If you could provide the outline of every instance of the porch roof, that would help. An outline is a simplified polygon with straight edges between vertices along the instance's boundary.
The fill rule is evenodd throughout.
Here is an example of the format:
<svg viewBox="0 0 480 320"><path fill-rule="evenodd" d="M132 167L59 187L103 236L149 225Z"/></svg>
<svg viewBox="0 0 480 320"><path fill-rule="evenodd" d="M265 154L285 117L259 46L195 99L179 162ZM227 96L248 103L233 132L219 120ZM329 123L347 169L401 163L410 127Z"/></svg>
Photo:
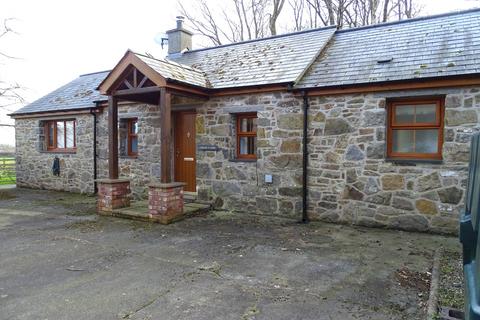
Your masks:
<svg viewBox="0 0 480 320"><path fill-rule="evenodd" d="M164 59L160 59L136 53L134 53L137 57L158 73L166 79L169 80L173 80L192 85L206 88L210 87L210 86L203 72L187 65L184 65L170 60Z"/></svg>

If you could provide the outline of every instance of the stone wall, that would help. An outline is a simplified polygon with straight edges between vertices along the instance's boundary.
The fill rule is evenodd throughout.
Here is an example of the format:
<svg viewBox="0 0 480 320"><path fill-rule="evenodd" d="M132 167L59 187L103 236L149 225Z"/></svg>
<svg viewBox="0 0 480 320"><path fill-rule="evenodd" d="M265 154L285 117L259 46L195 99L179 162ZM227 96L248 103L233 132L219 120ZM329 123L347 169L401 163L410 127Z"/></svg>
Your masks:
<svg viewBox="0 0 480 320"><path fill-rule="evenodd" d="M75 116L48 118L16 119L16 136L17 186L24 187L57 190L84 193L94 193L93 154L93 116L89 114L80 114ZM138 157L130 157L124 154L119 153L119 169L120 177L131 179L131 187L134 198L147 197L147 183L160 181L160 143L159 116L158 107L141 104L119 105L119 120L130 118L138 118ZM45 120L68 119L77 119L76 136L77 149L75 153L47 152L45 147L43 123ZM97 115L97 176L99 178L108 178L108 112L106 107L103 112ZM60 158L60 177L54 176L51 169L55 155Z"/></svg>
<svg viewBox="0 0 480 320"><path fill-rule="evenodd" d="M152 182L159 182L160 178L160 115L158 106L142 104L133 104L129 105L121 104L118 110L118 115L120 126L122 121L131 118L138 118L138 155L134 157L129 157L120 147L119 158L119 177L130 179L132 193L134 198L148 198L148 184ZM97 136L98 146L98 178L108 178L108 111L106 107L103 112L98 118L98 132Z"/></svg>
<svg viewBox="0 0 480 320"><path fill-rule="evenodd" d="M480 109L480 90L476 88L461 88L320 97L310 98L309 125L309 214L312 219L343 223L411 230L450 233L457 233L459 212L463 208L464 194L468 171L470 136L479 129L478 116ZM231 210L281 216L298 217L301 211L302 117L302 101L288 93L274 93L210 99L197 112L197 145L217 145L218 151L197 151L197 181L200 198L216 201L216 206ZM446 94L445 129L443 151L444 160L440 163L390 162L385 159L386 98L390 98ZM235 162L235 113L256 111L258 116L258 162ZM273 184L264 183L265 174L273 174Z"/></svg>
<svg viewBox="0 0 480 320"><path fill-rule="evenodd" d="M301 211L302 161L301 145L302 127L301 99L295 98L291 93L270 93L263 94L216 98L210 100L197 110L197 186L200 199L213 200L216 206L230 210L269 215L277 215L297 218ZM235 161L235 114L241 112L257 112L258 119L257 140L257 162ZM218 147L218 151L202 151L201 145ZM272 174L273 183L265 183L265 174Z"/></svg>
<svg viewBox="0 0 480 320"><path fill-rule="evenodd" d="M468 168L470 136L479 130L480 88L462 88L321 97L310 98L309 124L309 215L313 219L342 223L423 231L456 233L458 224L458 216L463 204ZM302 100L287 92L212 98L197 109L196 129L197 133L197 190L200 199L213 201L216 207L236 211L299 218L301 213L302 175ZM446 94L445 128L442 163L388 162L385 158L385 100L390 97L439 95ZM80 114L77 118L77 152L73 154L57 154L61 159L61 177L55 177L50 173L54 154L41 151L41 136L40 119L17 120L17 176L19 186L85 192L93 192L93 116ZM119 119L138 118L138 157L120 156L120 177L131 179L131 188L135 197L147 197L147 184L160 180L160 120L157 106L137 104L119 106ZM257 112L258 119L257 140L257 161L247 162L235 160L235 116L241 112ZM108 156L107 109L98 116L98 178L108 177ZM265 175L272 175L273 183L265 183Z"/></svg>
<svg viewBox="0 0 480 320"><path fill-rule="evenodd" d="M312 98L310 111L309 176L309 213L312 218L335 222L412 230L452 233L457 233L459 212L463 207L468 170L470 136L479 129L478 116L480 109L480 89L475 88L437 90L322 97ZM387 162L385 156L386 98L391 97L431 95L433 94L446 94L443 163Z"/></svg>
<svg viewBox="0 0 480 320"><path fill-rule="evenodd" d="M76 129L77 136L76 141L77 149L75 153L58 153L46 152L43 123L47 118L20 119L16 119L15 123L16 129L16 163L17 185L23 187L57 190L86 193L93 193L94 189L93 174L93 149L92 145L93 137L93 116L89 114L69 116L63 119L69 119L75 118L77 122ZM58 156L60 160L60 176L54 176L52 173L52 167L55 156ZM57 117L52 119L61 119L62 117Z"/></svg>

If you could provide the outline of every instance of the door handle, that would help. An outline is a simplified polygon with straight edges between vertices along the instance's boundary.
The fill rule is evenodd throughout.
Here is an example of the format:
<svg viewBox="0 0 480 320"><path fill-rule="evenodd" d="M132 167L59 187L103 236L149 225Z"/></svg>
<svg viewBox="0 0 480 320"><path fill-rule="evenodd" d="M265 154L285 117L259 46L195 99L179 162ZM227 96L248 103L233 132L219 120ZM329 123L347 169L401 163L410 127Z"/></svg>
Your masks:
<svg viewBox="0 0 480 320"><path fill-rule="evenodd" d="M185 156L184 161L193 162L194 160L194 158L192 157L186 157Z"/></svg>

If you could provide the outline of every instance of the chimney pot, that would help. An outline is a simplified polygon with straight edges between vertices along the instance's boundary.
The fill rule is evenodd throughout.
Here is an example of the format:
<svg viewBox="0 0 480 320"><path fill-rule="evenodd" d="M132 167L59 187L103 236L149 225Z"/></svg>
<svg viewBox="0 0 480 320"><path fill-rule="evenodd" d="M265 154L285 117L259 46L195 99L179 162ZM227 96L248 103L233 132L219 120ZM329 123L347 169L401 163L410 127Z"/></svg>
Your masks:
<svg viewBox="0 0 480 320"><path fill-rule="evenodd" d="M178 16L176 17L177 21L176 19L177 25L177 29L182 29L183 27L184 16Z"/></svg>
<svg viewBox="0 0 480 320"><path fill-rule="evenodd" d="M166 32L168 36L168 54L174 54L179 53L186 49L192 49L192 37L193 33L183 28L183 24L184 18L183 16L176 16L176 28Z"/></svg>

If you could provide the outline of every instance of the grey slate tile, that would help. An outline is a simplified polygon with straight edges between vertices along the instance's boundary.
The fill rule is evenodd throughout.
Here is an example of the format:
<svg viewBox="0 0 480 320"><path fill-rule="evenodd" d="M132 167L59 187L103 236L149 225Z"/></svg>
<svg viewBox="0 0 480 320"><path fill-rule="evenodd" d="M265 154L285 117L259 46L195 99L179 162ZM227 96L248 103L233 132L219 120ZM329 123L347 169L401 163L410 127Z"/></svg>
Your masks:
<svg viewBox="0 0 480 320"><path fill-rule="evenodd" d="M165 59L157 59L138 54L139 58L166 78L197 86L214 89L280 83L293 83L312 62L314 62L297 84L296 88L324 87L447 76L463 75L480 73L480 9L463 12L417 19L347 30L336 31L334 27L324 28L211 48L190 51L182 54L172 55ZM81 76L60 88L13 113L18 114L86 108L94 106L94 101L107 99L95 90L109 72L105 71ZM390 63L379 64L376 60L390 58L394 58ZM328 42L328 46L321 52Z"/></svg>
<svg viewBox="0 0 480 320"><path fill-rule="evenodd" d="M300 88L317 87L327 87L339 85L361 84L388 81L472 74L478 72L478 64L476 60L480 55L480 10L472 10L467 12L422 18L400 22L347 30L337 31L327 51L322 53L296 87ZM392 63L378 64L377 60L383 57L393 57Z"/></svg>
<svg viewBox="0 0 480 320"><path fill-rule="evenodd" d="M188 51L182 54L170 55L168 59L204 71L212 88L221 88L258 85L263 84L293 82L313 60L321 49L333 35L336 29L332 27L323 28L240 43L198 50Z"/></svg>
<svg viewBox="0 0 480 320"><path fill-rule="evenodd" d="M101 95L96 89L102 80L108 75L109 71L101 72L83 75L61 87L26 106L14 112L12 115L33 113L37 112L56 111L94 107L95 105L93 101L106 100L106 97Z"/></svg>

